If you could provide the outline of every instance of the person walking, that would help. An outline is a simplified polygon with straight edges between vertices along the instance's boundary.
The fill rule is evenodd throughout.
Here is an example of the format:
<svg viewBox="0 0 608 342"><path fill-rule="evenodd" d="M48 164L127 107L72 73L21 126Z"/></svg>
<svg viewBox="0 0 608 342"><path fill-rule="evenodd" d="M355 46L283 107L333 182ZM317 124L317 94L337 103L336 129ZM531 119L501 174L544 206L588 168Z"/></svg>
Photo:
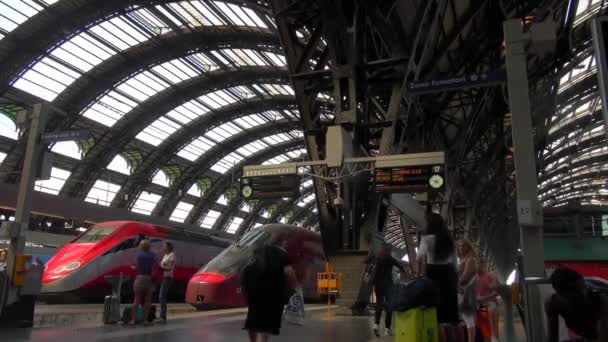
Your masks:
<svg viewBox="0 0 608 342"><path fill-rule="evenodd" d="M139 247L140 251L136 254L135 261L136 276L134 282L133 288L134 294L134 300L132 310L131 320L136 323L136 316L139 305L143 305L144 309L144 324L148 324L148 319L152 301L152 296L154 289L154 285L152 279L152 273L154 268L158 263L158 258L156 254L150 250L151 246L149 240L144 239L140 242Z"/></svg>
<svg viewBox="0 0 608 342"><path fill-rule="evenodd" d="M499 342L499 320L497 306L498 308L498 281L495 273L490 271L485 272L481 271L478 276L477 294L478 302L487 308L488 312L491 332L491 342ZM482 268L483 270L483 263Z"/></svg>
<svg viewBox="0 0 608 342"><path fill-rule="evenodd" d="M278 233L270 239L268 244L254 251L251 262L244 268L242 276L242 284L247 301L248 309L244 330L248 330L250 342L267 342L270 335L279 335L284 307L290 298L291 292L288 285L291 279L296 279L295 273L287 254L287 233Z"/></svg>
<svg viewBox="0 0 608 342"><path fill-rule="evenodd" d="M163 271L163 278L160 289L159 296L160 312L159 323L166 323L167 319L167 300L168 292L171 287L173 283L174 275L174 271L176 260L173 244L168 241L164 243L164 254L160 264L160 266Z"/></svg>
<svg viewBox="0 0 608 342"><path fill-rule="evenodd" d="M405 272L404 268L391 254L391 245L384 243L375 259L370 256L366 259L366 263L375 262L375 271L372 281L376 298L376 303L374 327L374 334L378 337L380 336L379 327L382 314L382 311L385 310L385 335L392 335L391 329L392 317L392 313L389 309L389 297L392 290L393 281L392 276L393 267L397 267L400 271Z"/></svg>
<svg viewBox="0 0 608 342"><path fill-rule="evenodd" d="M477 312L477 283L479 268L479 261L475 249L470 241L466 240L459 240L457 246L457 253L460 263L458 273L458 285L462 293L462 299L459 307L468 332L468 342L475 342L476 332L475 320Z"/></svg>
<svg viewBox="0 0 608 342"><path fill-rule="evenodd" d="M577 335L571 342L603 342L608 341L608 296L588 288L582 275L574 270L564 267L559 267L551 274L550 281L556 292L545 301L545 311L547 318L547 342L559 342L559 319L561 315L569 330Z"/></svg>
<svg viewBox="0 0 608 342"><path fill-rule="evenodd" d="M458 276L456 266L457 261L455 251L455 244L442 217L434 213L430 213L427 217L427 221L426 234L421 237L417 260L417 271L419 275L424 275L430 279L439 290L440 298L440 303L437 308L437 313L438 323L440 324L439 335L440 342L457 340L462 341L462 334L457 327L460 321L458 303Z"/></svg>

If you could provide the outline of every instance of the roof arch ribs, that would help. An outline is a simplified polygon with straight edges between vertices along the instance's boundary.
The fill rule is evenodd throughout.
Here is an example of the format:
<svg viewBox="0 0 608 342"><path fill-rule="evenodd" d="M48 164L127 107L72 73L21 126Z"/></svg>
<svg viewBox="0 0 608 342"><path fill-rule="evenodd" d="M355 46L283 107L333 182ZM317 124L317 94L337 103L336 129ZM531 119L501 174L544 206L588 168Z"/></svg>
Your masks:
<svg viewBox="0 0 608 342"><path fill-rule="evenodd" d="M84 175L94 175L104 168L116 154L120 152L145 128L178 106L212 91L234 86L255 84L259 82L278 83L287 83L287 73L283 70L267 67L254 67L237 70L221 70L196 77L164 90L153 96L129 112L115 124L85 156L81 165L71 176L81 180ZM155 151L162 149L167 152L171 148L170 143L179 144L174 136L185 134L182 139L184 143L196 138L192 129L199 130L199 136L205 128L204 124L211 125L213 121L223 117L236 118L239 112L231 115L232 110L245 110L244 105L240 107L236 105L230 105L200 116L173 134L174 139L161 143ZM87 183L76 183L64 189L62 194L77 197L83 197L93 184ZM148 167L155 159L150 160L146 157L143 162L134 173L133 178L146 179L150 171ZM176 152L181 145L177 146L171 151Z"/></svg>
<svg viewBox="0 0 608 342"><path fill-rule="evenodd" d="M195 205L188 216L186 222L198 223L203 217L215 204L217 200L226 189L230 187L233 173L236 179L241 176L243 166L247 165L260 163L277 155L300 148L304 146L304 140L296 139L273 145L245 159L228 171L214 182L212 187ZM239 205L234 203L239 203L241 199L238 197L233 203L238 209Z"/></svg>
<svg viewBox="0 0 608 342"><path fill-rule="evenodd" d="M171 186L157 205L152 214L157 216L168 217L176 206L180 199L201 175L214 164L237 149L257 140L279 133L286 133L300 128L300 123L283 120L276 122L258 126L235 135L214 146L196 160L186 169L182 173L179 178L175 180ZM148 181L146 180L130 178L139 185L132 191L131 195L139 194Z"/></svg>

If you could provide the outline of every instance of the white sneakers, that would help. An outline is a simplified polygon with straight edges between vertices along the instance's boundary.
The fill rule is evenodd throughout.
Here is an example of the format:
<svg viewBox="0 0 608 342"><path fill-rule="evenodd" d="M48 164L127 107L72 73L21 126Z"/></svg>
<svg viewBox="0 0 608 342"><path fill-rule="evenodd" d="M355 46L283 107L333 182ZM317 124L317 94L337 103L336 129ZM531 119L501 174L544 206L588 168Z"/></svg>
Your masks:
<svg viewBox="0 0 608 342"><path fill-rule="evenodd" d="M373 329L373 331L376 336L376 337L380 337L379 329L378 324L374 324Z"/></svg>

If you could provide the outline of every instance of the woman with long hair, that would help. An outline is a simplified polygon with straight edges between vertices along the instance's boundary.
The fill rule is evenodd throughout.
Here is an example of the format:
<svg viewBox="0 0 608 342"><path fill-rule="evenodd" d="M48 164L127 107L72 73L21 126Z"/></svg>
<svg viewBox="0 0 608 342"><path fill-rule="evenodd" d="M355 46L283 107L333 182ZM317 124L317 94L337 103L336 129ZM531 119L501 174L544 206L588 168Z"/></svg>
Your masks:
<svg viewBox="0 0 608 342"><path fill-rule="evenodd" d="M460 306L460 312L467 328L469 342L475 342L475 336L476 332L475 325L475 319L477 311L477 282L479 270L479 262L475 248L470 241L464 239L457 242L457 254L460 261L458 271L458 285L463 294Z"/></svg>
<svg viewBox="0 0 608 342"><path fill-rule="evenodd" d="M440 341L447 341L447 334L452 336L450 340L458 339L462 340L461 334L457 333L456 327L459 323L458 296L458 276L456 266L457 261L455 251L455 245L450 233L443 219L440 215L431 212L427 217L427 221L426 234L421 237L418 255L418 273L427 277L434 283L439 290L440 296L440 303L437 308L437 316L440 326L439 333Z"/></svg>

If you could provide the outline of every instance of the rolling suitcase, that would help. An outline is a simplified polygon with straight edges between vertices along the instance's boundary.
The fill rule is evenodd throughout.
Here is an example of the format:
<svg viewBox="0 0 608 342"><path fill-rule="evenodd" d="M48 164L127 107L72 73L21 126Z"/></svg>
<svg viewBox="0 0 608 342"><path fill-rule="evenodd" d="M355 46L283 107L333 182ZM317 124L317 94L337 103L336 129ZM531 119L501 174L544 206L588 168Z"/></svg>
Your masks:
<svg viewBox="0 0 608 342"><path fill-rule="evenodd" d="M104 297L103 320L103 324L112 324L117 323L120 319L120 303L118 297L113 295L109 295Z"/></svg>
<svg viewBox="0 0 608 342"><path fill-rule="evenodd" d="M416 308L403 312L395 312L395 342L438 342L438 328L437 317L435 308Z"/></svg>

